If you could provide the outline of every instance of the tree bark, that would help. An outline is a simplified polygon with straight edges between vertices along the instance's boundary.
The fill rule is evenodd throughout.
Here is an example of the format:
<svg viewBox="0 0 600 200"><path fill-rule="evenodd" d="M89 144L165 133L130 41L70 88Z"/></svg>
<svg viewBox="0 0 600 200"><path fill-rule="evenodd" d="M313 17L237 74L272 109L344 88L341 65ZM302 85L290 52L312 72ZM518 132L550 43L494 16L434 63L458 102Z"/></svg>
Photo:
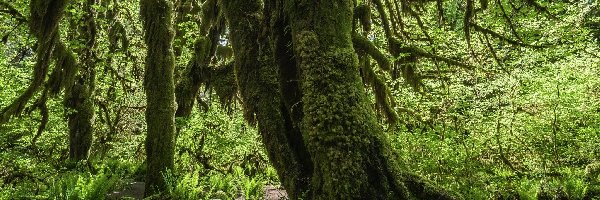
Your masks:
<svg viewBox="0 0 600 200"><path fill-rule="evenodd" d="M165 0L141 0L141 15L145 32L144 40L147 46L147 54L145 66L145 72L144 85L146 92L147 106L146 110L147 134L145 144L147 160L147 172L146 179L145 196L150 196L158 193L164 191L166 187L164 177L166 171L173 168L175 123L175 94L174 79L173 75L174 71L174 54L172 46L174 32L172 26L172 2Z"/></svg>

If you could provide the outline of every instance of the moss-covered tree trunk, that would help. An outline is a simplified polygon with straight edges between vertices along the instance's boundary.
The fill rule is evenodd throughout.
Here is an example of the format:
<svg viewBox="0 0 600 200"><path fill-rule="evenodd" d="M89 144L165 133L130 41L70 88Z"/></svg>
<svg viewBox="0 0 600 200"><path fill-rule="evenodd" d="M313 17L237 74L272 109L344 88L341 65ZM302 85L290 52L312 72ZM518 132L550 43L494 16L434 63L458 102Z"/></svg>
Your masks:
<svg viewBox="0 0 600 200"><path fill-rule="evenodd" d="M351 0L318 1L314 0L285 0L286 12L289 16L295 57L300 68L300 79L303 107L302 133L315 166L310 188L310 199L408 199L412 198L427 199L452 199L447 195L435 191L430 193L430 187L417 180L408 180L411 176L402 175L393 161L389 144L376 118L375 113L367 97L360 77L356 54L353 48L351 35L352 31L353 5Z"/></svg>
<svg viewBox="0 0 600 200"><path fill-rule="evenodd" d="M141 0L141 13L143 25L145 31L144 40L147 46L147 58L146 56L144 85L146 93L147 103L146 113L147 131L147 135L145 144L147 160L147 170L145 196L149 196L164 191L165 187L164 173L168 170L173 168L175 123L175 105L174 80L173 76L174 70L174 55L172 45L174 32L172 26L172 2L165 0Z"/></svg>
<svg viewBox="0 0 600 200"><path fill-rule="evenodd" d="M235 56L235 70L236 78L244 106L246 119L251 122L256 121L270 160L277 171L283 185L292 199L297 199L307 188L312 168L310 159L301 159L308 156L306 152L301 150L305 147L300 140L295 142L293 134L298 132L291 131L290 116L281 99L279 72L274 60L269 41L266 24L270 19L262 18L263 14L262 3L257 0L221 0L220 4L224 12L230 28L230 38Z"/></svg>
<svg viewBox="0 0 600 200"><path fill-rule="evenodd" d="M94 51L96 43L96 24L95 20L96 14L94 7L96 0L87 0L84 6L85 13L83 20L84 24L80 27L79 32L81 39L85 45L81 50L80 63L82 66L78 76L66 95L65 104L67 108L72 109L68 115L69 139L69 158L75 161L79 161L87 159L93 138L93 126L95 114L93 95L95 87L95 76L96 68Z"/></svg>

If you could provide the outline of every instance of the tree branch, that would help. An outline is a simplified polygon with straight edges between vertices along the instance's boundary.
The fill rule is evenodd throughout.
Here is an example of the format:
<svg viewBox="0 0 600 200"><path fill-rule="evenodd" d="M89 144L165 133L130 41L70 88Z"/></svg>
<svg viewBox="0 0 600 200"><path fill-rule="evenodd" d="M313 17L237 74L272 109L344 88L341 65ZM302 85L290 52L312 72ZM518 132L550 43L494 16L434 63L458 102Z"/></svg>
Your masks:
<svg viewBox="0 0 600 200"><path fill-rule="evenodd" d="M22 14L13 6L7 2L1 1L0 2L0 7L3 7L7 9L5 10L0 10L0 13L5 13L10 15L16 20L20 23L25 23L28 21L26 17Z"/></svg>
<svg viewBox="0 0 600 200"><path fill-rule="evenodd" d="M365 52L371 56L372 58L376 60L380 68L386 71L392 70L391 69L391 64L388 58L370 41L368 39L356 34L352 34L352 41L356 49L359 49Z"/></svg>
<svg viewBox="0 0 600 200"><path fill-rule="evenodd" d="M427 52L424 50L420 48L412 46L408 46L410 47L403 47L399 49L400 52L411 53L412 53L418 56L423 57L429 58L434 60L438 60L446 63L450 65L454 65L469 70L473 70L475 67L471 65L464 63L448 58Z"/></svg>
<svg viewBox="0 0 600 200"><path fill-rule="evenodd" d="M535 45L523 43L506 37L489 29L483 27L477 24L473 23L469 24L477 31L487 34L504 41L517 46L521 46L535 48L537 49L542 48L546 48L550 46L551 45Z"/></svg>

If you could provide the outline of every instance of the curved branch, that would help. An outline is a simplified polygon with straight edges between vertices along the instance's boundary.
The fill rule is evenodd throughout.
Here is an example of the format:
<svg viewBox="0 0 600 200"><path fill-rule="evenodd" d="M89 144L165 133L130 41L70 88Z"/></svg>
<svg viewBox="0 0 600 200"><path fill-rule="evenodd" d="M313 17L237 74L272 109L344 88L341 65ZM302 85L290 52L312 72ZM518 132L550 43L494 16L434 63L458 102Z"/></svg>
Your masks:
<svg viewBox="0 0 600 200"><path fill-rule="evenodd" d="M535 45L523 43L506 37L489 29L483 27L477 24L473 23L469 24L477 31L487 34L504 41L517 46L521 46L535 48L546 48L551 46L549 45Z"/></svg>
<svg viewBox="0 0 600 200"><path fill-rule="evenodd" d="M498 5L502 13L503 18L505 19L508 24L511 31L516 38L521 42L523 42L523 41L516 30L516 29L512 21L508 15L507 14L500 0L496 0L496 2Z"/></svg>
<svg viewBox="0 0 600 200"><path fill-rule="evenodd" d="M525 0L524 2L529 5L535 8L538 12L542 12L546 13L549 17L555 20L558 20L558 18L549 11L548 8L541 5L534 0Z"/></svg>

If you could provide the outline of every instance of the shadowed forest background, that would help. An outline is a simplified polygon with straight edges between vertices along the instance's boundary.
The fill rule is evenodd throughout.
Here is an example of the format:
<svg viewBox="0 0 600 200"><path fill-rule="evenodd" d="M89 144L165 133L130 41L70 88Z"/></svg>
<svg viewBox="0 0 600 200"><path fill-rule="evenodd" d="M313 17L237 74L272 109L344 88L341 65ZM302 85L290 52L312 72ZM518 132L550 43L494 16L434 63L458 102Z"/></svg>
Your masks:
<svg viewBox="0 0 600 200"><path fill-rule="evenodd" d="M328 0L0 0L0 199L213 199L550 199L585 200L600 199L600 2L591 0Z"/></svg>

